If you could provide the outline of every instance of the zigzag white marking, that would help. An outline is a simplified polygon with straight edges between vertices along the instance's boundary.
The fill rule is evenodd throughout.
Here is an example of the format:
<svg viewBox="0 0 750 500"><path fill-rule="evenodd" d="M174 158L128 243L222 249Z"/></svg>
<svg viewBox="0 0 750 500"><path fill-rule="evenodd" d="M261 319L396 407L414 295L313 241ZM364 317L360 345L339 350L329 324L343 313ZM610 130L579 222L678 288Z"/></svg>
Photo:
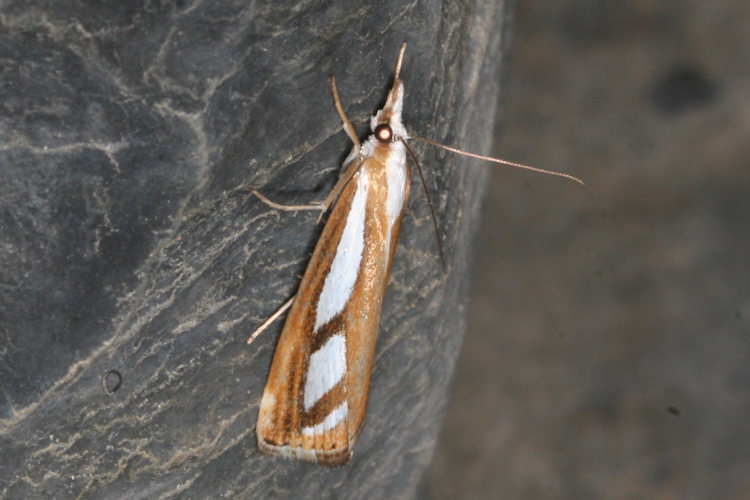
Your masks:
<svg viewBox="0 0 750 500"><path fill-rule="evenodd" d="M365 215L369 179L365 169L361 169L356 190L344 228L332 264L321 291L317 307L314 331L334 317L343 310L351 295L363 256Z"/></svg>
<svg viewBox="0 0 750 500"><path fill-rule="evenodd" d="M316 403L329 391L335 387L343 377L346 372L346 349L345 336L339 333L330 337L324 345L310 356L303 396L303 405L306 412Z"/></svg>
<svg viewBox="0 0 750 500"><path fill-rule="evenodd" d="M345 401L334 409L322 422L310 427L305 427L301 430L303 435L310 435L321 434L336 427L336 426L348 416L348 402Z"/></svg>

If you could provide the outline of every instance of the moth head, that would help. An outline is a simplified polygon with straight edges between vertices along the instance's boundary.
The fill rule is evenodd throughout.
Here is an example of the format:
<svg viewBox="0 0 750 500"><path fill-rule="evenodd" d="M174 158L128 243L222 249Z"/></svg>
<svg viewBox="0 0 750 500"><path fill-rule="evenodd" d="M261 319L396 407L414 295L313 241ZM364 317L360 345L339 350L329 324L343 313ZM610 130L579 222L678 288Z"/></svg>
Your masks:
<svg viewBox="0 0 750 500"><path fill-rule="evenodd" d="M404 86L401 80L396 79L386 101L385 106L372 117L371 122L371 128L376 138L381 142L390 142L396 139L407 139L408 135L402 121L403 94Z"/></svg>

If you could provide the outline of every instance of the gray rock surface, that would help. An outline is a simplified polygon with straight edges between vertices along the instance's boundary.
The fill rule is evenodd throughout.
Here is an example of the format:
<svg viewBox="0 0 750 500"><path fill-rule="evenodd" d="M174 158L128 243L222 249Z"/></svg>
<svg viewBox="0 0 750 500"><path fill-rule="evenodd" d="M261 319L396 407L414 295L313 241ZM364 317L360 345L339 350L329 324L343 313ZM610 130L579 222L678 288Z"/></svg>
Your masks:
<svg viewBox="0 0 750 500"><path fill-rule="evenodd" d="M286 204L322 199L337 179L338 166L350 147L331 102L328 75L335 72L346 109L360 132L387 94L400 42L410 42L402 72L406 87L405 122L423 135L479 151L488 151L499 88L504 4L490 1L456 2L143 2L8 1L0 9L0 247L0 496L7 498L194 498L286 496L409 497L430 459L462 333L471 248L486 179L486 167L416 145L428 175L449 265L446 274L441 271L429 212L417 184L405 219L383 314L367 424L350 465L333 470L258 455L253 427L280 323L249 347L243 340L294 291L316 237L315 215L278 213L249 194L254 187Z"/></svg>

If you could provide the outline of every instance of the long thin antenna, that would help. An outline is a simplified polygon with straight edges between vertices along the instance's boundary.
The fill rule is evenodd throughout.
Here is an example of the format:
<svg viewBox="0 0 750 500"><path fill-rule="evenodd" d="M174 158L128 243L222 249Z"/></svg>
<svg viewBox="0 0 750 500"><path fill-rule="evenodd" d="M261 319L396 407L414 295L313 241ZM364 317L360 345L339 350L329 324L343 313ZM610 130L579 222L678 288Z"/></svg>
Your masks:
<svg viewBox="0 0 750 500"><path fill-rule="evenodd" d="M424 142L441 148L451 152L469 157L487 161L494 163L528 170L544 174L556 176L568 179L583 185L586 185L582 180L574 176L560 172L552 171L526 165L496 158L472 153L448 146L442 144L419 136L409 132L410 137Z"/></svg>
<svg viewBox="0 0 750 500"><path fill-rule="evenodd" d="M415 155L407 143L402 139L400 139L406 148L415 164L423 187L431 214L439 251L443 271L446 272L447 268L442 245L434 208L431 201L422 170Z"/></svg>
<svg viewBox="0 0 750 500"><path fill-rule="evenodd" d="M407 44L406 42L403 42L401 47L397 61L397 63L394 76L394 80L398 80L399 78L400 70L401 68L404 55Z"/></svg>
<svg viewBox="0 0 750 500"><path fill-rule="evenodd" d="M398 53L398 61L396 61L396 71L394 74L393 78L394 80L398 80L398 76L401 71L401 63L404 62L404 52L406 52L406 42L405 42L401 44L401 49Z"/></svg>

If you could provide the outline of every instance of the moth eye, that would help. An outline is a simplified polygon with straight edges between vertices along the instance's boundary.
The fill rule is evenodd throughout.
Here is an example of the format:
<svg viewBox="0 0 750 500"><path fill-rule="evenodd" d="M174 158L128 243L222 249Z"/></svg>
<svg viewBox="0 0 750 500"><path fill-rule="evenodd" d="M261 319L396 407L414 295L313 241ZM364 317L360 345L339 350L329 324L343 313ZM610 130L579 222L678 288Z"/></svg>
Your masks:
<svg viewBox="0 0 750 500"><path fill-rule="evenodd" d="M381 142L390 142L393 137L393 133L391 127L387 123L383 123L378 125L375 129L374 133L376 138Z"/></svg>

